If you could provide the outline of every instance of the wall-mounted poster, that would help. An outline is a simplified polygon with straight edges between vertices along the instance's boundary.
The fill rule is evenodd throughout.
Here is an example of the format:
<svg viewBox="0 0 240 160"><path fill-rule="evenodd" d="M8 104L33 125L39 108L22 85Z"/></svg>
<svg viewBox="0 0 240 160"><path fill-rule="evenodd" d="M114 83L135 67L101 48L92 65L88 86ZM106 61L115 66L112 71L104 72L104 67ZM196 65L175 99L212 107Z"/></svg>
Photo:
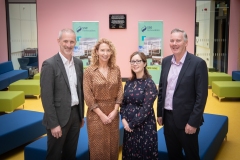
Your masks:
<svg viewBox="0 0 240 160"><path fill-rule="evenodd" d="M139 51L143 52L147 57L147 68L152 77L153 81L157 84L159 83L161 69L161 65L163 56L163 21L139 21L138 24L139 47Z"/></svg>
<svg viewBox="0 0 240 160"><path fill-rule="evenodd" d="M72 24L73 30L75 31L76 35L76 41L77 39L76 45L74 49L74 56L79 57L83 62L84 69L90 65L91 57L91 51L96 43L97 43L99 36L99 22L93 21L73 21Z"/></svg>

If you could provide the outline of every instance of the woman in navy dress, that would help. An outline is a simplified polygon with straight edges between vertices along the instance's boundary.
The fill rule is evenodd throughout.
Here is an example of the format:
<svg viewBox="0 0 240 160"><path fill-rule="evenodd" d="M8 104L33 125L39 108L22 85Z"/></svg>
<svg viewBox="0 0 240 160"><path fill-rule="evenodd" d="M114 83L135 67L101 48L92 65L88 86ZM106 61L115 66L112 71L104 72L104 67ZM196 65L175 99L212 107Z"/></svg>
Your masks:
<svg viewBox="0 0 240 160"><path fill-rule="evenodd" d="M122 154L122 160L133 160L137 159L146 160L158 160L158 150L157 129L155 116L153 106L155 100L158 93L156 86L148 72L146 68L147 64L147 60L145 55L141 52L134 52L130 57L131 70L132 76L126 83L124 89L124 98L121 107L120 112L124 129L123 147Z"/></svg>

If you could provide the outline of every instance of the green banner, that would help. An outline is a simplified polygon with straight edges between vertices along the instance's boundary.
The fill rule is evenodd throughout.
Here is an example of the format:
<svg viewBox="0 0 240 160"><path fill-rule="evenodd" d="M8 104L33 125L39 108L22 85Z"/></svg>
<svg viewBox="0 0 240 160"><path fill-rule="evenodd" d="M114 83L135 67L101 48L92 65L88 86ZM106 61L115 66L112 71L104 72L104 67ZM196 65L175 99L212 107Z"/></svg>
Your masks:
<svg viewBox="0 0 240 160"><path fill-rule="evenodd" d="M157 84L159 83L161 69L161 65L163 56L163 21L139 21L138 24L138 34L139 38L138 42L139 46L139 51L143 52L147 57L147 68L152 77L153 81Z"/></svg>
<svg viewBox="0 0 240 160"><path fill-rule="evenodd" d="M99 22L95 22L77 21L73 21L72 24L73 30L75 31L76 35L76 41L77 39L76 45L74 49L74 56L79 57L83 62L84 69L88 66L89 66L91 58L91 51L97 42L99 37Z"/></svg>

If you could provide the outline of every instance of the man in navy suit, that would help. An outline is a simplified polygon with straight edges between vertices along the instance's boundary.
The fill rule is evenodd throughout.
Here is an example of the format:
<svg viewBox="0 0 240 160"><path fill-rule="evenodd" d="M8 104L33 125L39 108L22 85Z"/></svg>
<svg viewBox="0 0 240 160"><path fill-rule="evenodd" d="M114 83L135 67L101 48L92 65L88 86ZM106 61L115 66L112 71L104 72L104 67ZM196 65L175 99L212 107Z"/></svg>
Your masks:
<svg viewBox="0 0 240 160"><path fill-rule="evenodd" d="M157 120L159 125L164 125L164 133L168 154L169 160L180 160L184 159L182 150L183 148L187 160L200 160L199 154L198 137L200 127L203 122L203 114L208 94L208 74L206 62L200 58L188 52L187 53L188 38L186 32L180 29L174 29L171 31L170 42L170 47L173 54L164 58L162 62L162 68L159 86L159 90L157 112Z"/></svg>
<svg viewBox="0 0 240 160"><path fill-rule="evenodd" d="M59 52L52 57L44 61L42 65L40 80L41 90L42 103L44 110L43 124L46 126L47 132L48 142L47 155L46 160L55 160L64 159L71 160L76 159L76 154L79 135L80 129L84 123L84 107L83 84L83 64L81 60L73 56L73 50L76 43L76 35L72 29L62 29L59 33L58 41L59 47Z"/></svg>

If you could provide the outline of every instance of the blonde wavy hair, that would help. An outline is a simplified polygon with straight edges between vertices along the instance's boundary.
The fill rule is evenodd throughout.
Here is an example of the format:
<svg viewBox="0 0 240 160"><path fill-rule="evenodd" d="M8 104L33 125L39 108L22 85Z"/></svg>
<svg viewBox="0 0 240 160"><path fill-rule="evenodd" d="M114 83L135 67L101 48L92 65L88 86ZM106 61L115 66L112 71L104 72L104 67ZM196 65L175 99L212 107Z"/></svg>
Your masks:
<svg viewBox="0 0 240 160"><path fill-rule="evenodd" d="M108 62L108 66L112 68L116 66L116 50L113 44L110 40L103 38L99 40L94 47L91 53L91 65L95 65L98 66L99 64L98 56L97 51L99 50L99 46L104 43L108 45L111 52L111 54L110 58Z"/></svg>

